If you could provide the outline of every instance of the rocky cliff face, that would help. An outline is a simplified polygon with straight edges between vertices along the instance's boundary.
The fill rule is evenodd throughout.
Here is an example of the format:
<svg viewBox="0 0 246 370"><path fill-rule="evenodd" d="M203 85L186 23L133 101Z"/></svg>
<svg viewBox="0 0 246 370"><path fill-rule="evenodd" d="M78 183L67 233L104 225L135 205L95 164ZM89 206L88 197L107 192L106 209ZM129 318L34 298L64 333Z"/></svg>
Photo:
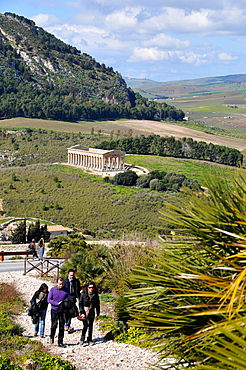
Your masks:
<svg viewBox="0 0 246 370"><path fill-rule="evenodd" d="M7 72L13 78L20 82L27 82L33 85L38 84L40 88L63 89L67 89L74 93L86 98L95 98L113 104L124 104L130 100L128 89L124 80L118 72L114 72L112 67L108 67L95 61L90 55L81 52L74 47L66 44L41 28L36 26L34 22L23 17L10 13L0 14L0 70Z"/></svg>

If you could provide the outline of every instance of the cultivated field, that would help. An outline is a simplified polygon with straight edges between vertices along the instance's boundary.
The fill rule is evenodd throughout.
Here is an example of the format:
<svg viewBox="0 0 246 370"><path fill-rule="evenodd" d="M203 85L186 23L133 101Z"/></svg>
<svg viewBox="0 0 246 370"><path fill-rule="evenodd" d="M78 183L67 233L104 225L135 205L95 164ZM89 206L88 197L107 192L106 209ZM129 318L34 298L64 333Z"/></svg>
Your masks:
<svg viewBox="0 0 246 370"><path fill-rule="evenodd" d="M0 128L12 129L28 127L33 128L39 128L61 132L90 133L93 129L95 133L105 134L108 135L112 134L120 136L129 136L130 134L134 136L144 134L144 135L155 134L162 136L173 136L176 138L188 137L198 141L203 141L235 148L239 150L243 150L246 149L246 126L245 129L245 137L241 139L236 137L228 137L231 133L231 127L225 136L214 135L210 133L202 132L205 130L204 126L195 126L196 129L191 128L189 123L172 124L164 122L145 120L126 120L104 121L71 122L67 122L35 119L21 118L14 118L12 119L2 120L0 123ZM243 120L241 116L241 125L243 125ZM199 127L203 131L198 131ZM238 131L243 131L239 127Z"/></svg>

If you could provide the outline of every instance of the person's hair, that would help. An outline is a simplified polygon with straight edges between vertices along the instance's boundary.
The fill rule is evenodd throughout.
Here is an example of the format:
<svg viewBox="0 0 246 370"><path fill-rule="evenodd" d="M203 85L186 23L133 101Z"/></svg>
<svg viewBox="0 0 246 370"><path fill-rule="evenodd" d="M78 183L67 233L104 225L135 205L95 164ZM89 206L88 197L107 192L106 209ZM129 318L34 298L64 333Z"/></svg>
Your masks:
<svg viewBox="0 0 246 370"><path fill-rule="evenodd" d="M62 277L58 277L56 280L56 282L60 281L64 281L64 279Z"/></svg>
<svg viewBox="0 0 246 370"><path fill-rule="evenodd" d="M48 292L48 287L46 283L42 283L38 290L40 292L41 292L46 288Z"/></svg>
<svg viewBox="0 0 246 370"><path fill-rule="evenodd" d="M87 289L86 290L88 295L88 287L92 285L93 285L94 289L94 292L97 296L98 294L97 288L95 282L88 282L90 283L86 284Z"/></svg>
<svg viewBox="0 0 246 370"><path fill-rule="evenodd" d="M73 269L69 269L68 271L68 275L70 272L74 272L75 275L75 270Z"/></svg>

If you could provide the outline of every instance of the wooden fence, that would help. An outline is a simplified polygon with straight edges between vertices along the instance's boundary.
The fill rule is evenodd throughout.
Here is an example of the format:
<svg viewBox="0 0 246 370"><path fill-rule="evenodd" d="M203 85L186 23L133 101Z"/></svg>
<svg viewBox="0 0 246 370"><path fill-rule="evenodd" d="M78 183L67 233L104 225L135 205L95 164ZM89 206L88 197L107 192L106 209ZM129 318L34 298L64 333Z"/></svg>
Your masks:
<svg viewBox="0 0 246 370"><path fill-rule="evenodd" d="M58 279L61 264L64 262L64 259L60 260L52 260L48 258L44 258L37 261L30 259L26 257L24 261L24 275L32 271L34 271L38 272L41 277L46 276L51 272L51 271L56 270L56 276Z"/></svg>
<svg viewBox="0 0 246 370"><path fill-rule="evenodd" d="M23 255L27 257L26 258L30 255L28 254L32 254L34 253L27 250L25 251L0 251L0 261L4 261L4 256L19 256Z"/></svg>

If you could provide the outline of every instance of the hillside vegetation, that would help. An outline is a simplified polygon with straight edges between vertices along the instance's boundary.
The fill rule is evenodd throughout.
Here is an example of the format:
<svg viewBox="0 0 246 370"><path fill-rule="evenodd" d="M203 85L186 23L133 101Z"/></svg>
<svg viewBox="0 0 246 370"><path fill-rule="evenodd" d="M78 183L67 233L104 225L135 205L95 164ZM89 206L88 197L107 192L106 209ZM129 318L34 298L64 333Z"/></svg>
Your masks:
<svg viewBox="0 0 246 370"><path fill-rule="evenodd" d="M50 164L56 162L67 162L67 148L78 143L88 146L96 146L106 139L104 135L95 134L67 133L55 132L39 129L34 130L26 128L18 131L1 130L0 159L0 197L3 201L3 209L7 216L20 217L35 217L72 227L79 230L88 229L95 232L98 237L118 237L125 233L137 232L144 237L155 235L164 229L159 217L159 210L163 205L164 200L169 199L173 202L178 202L178 194L167 192L158 192L140 188L119 186L107 183L99 176L93 176L80 169L64 165ZM201 185L205 185L205 180L209 173L219 174L227 170L223 167L213 166L208 162L177 159L171 157L141 156L127 155L126 162L135 165L140 165L152 171L157 169L161 171L177 173L197 181Z"/></svg>
<svg viewBox="0 0 246 370"><path fill-rule="evenodd" d="M98 63L94 58L63 42L41 28L36 26L33 21L11 13L0 14L0 39L0 117L4 118L19 117L31 117L49 119L76 121L86 119L119 118L158 119L182 120L184 116L183 112L165 103L150 102L139 94L135 94L126 84L119 72L115 72L112 67L107 67L103 64Z"/></svg>
<svg viewBox="0 0 246 370"><path fill-rule="evenodd" d="M156 234L157 230L161 225L158 212L166 197L165 193L152 192L148 189L137 189L106 184L101 178L89 175L79 169L60 165L39 165L21 167L12 169L8 168L1 169L0 186L0 198L3 198L3 208L8 216L21 217L35 217L72 227L78 230L88 229L96 232L98 237L119 237L123 233L138 232L144 236Z"/></svg>

